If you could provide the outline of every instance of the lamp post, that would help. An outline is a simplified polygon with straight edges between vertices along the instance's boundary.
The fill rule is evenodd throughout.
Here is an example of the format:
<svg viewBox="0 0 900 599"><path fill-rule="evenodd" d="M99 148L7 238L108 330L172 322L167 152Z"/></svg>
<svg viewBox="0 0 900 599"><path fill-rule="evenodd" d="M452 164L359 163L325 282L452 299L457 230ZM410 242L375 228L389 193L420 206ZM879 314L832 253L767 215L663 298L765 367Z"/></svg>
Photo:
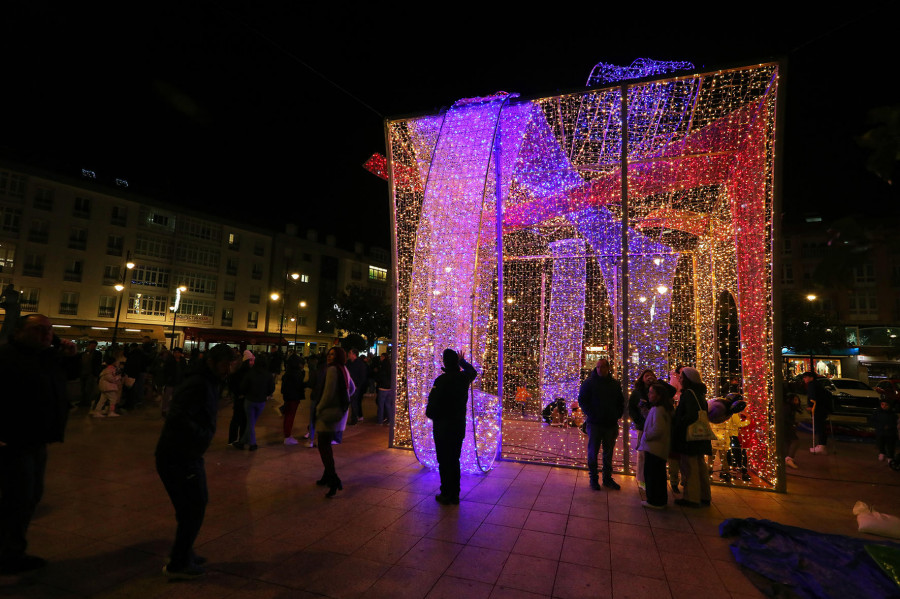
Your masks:
<svg viewBox="0 0 900 599"><path fill-rule="evenodd" d="M300 277L300 273L294 272L290 272L290 264L288 261L282 281L282 292L280 295L276 292L270 293L270 298L274 301L281 299L281 314L279 324L279 339L278 348L281 352L281 341L283 337L283 326L285 318L285 298L287 294L287 284L289 278L296 282Z"/></svg>
<svg viewBox="0 0 900 599"><path fill-rule="evenodd" d="M124 282L125 283L127 272L131 270L135 267L135 263L130 258L130 249L126 256L126 269L122 274L120 283L116 284L115 288L119 296L118 298L114 330L112 341L112 346L116 345L121 310L123 299L123 292L125 288Z"/></svg>
<svg viewBox="0 0 900 599"><path fill-rule="evenodd" d="M169 308L173 311L173 317L172 330L170 342L170 351L174 349L175 331L178 310L180 306L180 302L181 294L187 291L187 287L182 285L176 288L176 297L174 305Z"/></svg>
<svg viewBox="0 0 900 599"><path fill-rule="evenodd" d="M298 326L299 324L300 315L299 317L299 311L290 319L295 325L294 337L295 353L297 349ZM298 304L298 308L302 308L305 309L308 304L304 301L300 301Z"/></svg>

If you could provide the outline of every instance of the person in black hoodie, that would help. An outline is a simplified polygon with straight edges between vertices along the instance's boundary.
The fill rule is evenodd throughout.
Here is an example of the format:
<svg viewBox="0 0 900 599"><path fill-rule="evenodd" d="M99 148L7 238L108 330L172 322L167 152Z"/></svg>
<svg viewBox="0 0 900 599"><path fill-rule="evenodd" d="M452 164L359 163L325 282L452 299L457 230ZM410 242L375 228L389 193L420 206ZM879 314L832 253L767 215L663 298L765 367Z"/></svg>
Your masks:
<svg viewBox="0 0 900 599"><path fill-rule="evenodd" d="M3 387L0 397L0 574L14 574L39 568L47 564L44 559L26 554L26 533L35 510L42 497L47 459L47 443L62 442L70 408L66 393L66 380L61 362L64 355L73 356L77 353L74 344L55 338L49 318L40 314L30 314L15 319L9 342L0 347L0 377Z"/></svg>
<svg viewBox="0 0 900 599"><path fill-rule="evenodd" d="M439 503L446 505L459 503L460 485L460 455L466 427L466 408L469 386L479 373L464 359L464 355L448 348L444 350L442 357L443 365L443 373L437 377L429 394L425 415L433 421L433 435L441 482L441 491L435 498Z"/></svg>
<svg viewBox="0 0 900 599"><path fill-rule="evenodd" d="M217 411L223 383L235 359L233 350L223 343L215 346L207 353L204 361L175 391L155 452L157 471L174 506L177 524L176 534L167 565L163 569L163 573L170 578L193 578L204 574L202 564L206 561L193 553L193 544L202 525L208 500L204 455L216 431Z"/></svg>

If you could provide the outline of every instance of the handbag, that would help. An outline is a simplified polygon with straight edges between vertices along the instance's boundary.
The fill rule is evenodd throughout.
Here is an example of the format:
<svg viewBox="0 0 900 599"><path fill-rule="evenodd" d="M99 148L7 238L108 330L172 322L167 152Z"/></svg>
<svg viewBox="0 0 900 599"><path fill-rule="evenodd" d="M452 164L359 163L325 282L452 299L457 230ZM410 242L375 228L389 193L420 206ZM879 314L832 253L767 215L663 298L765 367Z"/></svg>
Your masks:
<svg viewBox="0 0 900 599"><path fill-rule="evenodd" d="M690 391L696 402L698 407L698 413L697 420L687 426L685 441L712 441L718 439L711 427L708 418L708 413L700 406L698 398L691 389Z"/></svg>

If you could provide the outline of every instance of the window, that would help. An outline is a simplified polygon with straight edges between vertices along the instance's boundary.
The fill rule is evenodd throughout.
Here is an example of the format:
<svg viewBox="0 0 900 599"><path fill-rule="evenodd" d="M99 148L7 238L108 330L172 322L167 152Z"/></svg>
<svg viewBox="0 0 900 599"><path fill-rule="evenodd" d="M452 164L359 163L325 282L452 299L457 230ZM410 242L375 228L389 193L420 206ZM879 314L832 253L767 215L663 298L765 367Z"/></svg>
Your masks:
<svg viewBox="0 0 900 599"><path fill-rule="evenodd" d="M27 179L24 175L19 175L4 171L0 171L0 194L4 194L13 198L24 198Z"/></svg>
<svg viewBox="0 0 900 599"><path fill-rule="evenodd" d="M164 260L170 260L172 256L172 242L168 239L163 239L141 235L138 235L136 240L135 249L135 256L140 257L146 257Z"/></svg>
<svg viewBox="0 0 900 599"><path fill-rule="evenodd" d="M15 262L15 245L7 243L0 244L0 273L5 271L12 272Z"/></svg>
<svg viewBox="0 0 900 599"><path fill-rule="evenodd" d="M234 301L236 294L236 281L226 281L223 297L226 301Z"/></svg>
<svg viewBox="0 0 900 599"><path fill-rule="evenodd" d="M240 238L238 234L234 233L228 233L228 249L236 251L240 249Z"/></svg>
<svg viewBox="0 0 900 599"><path fill-rule="evenodd" d="M119 206L112 206L111 213L110 224L117 226L127 226L127 207Z"/></svg>
<svg viewBox="0 0 900 599"><path fill-rule="evenodd" d="M144 265L139 265L132 269L131 282L134 285L139 285L151 287L165 288L169 288L170 268Z"/></svg>
<svg viewBox="0 0 900 599"><path fill-rule="evenodd" d="M178 244L176 251L176 259L181 262L214 268L218 268L219 264L219 250L217 249L191 244Z"/></svg>
<svg viewBox="0 0 900 599"><path fill-rule="evenodd" d="M222 234L222 227L211 222L190 217L183 217L179 220L178 227L178 231L186 236L209 241L220 242Z"/></svg>
<svg viewBox="0 0 900 599"><path fill-rule="evenodd" d="M234 276L237 275L238 269L238 262L237 258L228 258L226 268L226 274Z"/></svg>
<svg viewBox="0 0 900 599"><path fill-rule="evenodd" d="M38 312L39 304L40 290L36 288L22 288L20 294L20 307L23 312Z"/></svg>
<svg viewBox="0 0 900 599"><path fill-rule="evenodd" d="M108 265L104 267L103 280L103 284L109 286L117 284L121 281L121 266L117 265Z"/></svg>
<svg viewBox="0 0 900 599"><path fill-rule="evenodd" d="M303 274L301 274L300 281L303 283L309 283L309 275Z"/></svg>
<svg viewBox="0 0 900 599"><path fill-rule="evenodd" d="M23 265L23 275L33 277L42 277L43 275L45 258L43 255L33 254L26 254L25 261Z"/></svg>
<svg viewBox="0 0 900 599"><path fill-rule="evenodd" d="M853 266L854 285L858 287L870 287L875 285L875 271L873 263L865 263L854 267Z"/></svg>
<svg viewBox="0 0 900 599"><path fill-rule="evenodd" d="M232 326L233 320L233 308L223 308L221 318L221 326Z"/></svg>
<svg viewBox="0 0 900 599"><path fill-rule="evenodd" d="M254 249L253 251L254 255L259 256L264 256L265 254L265 248L263 243L258 241L254 243Z"/></svg>
<svg viewBox="0 0 900 599"><path fill-rule="evenodd" d="M78 292L62 292L59 309L59 314L64 315L77 315L78 310L79 296Z"/></svg>
<svg viewBox="0 0 900 599"><path fill-rule="evenodd" d="M215 303L207 300L182 297L179 308L179 314L200 316L212 318L215 310Z"/></svg>
<svg viewBox="0 0 900 599"><path fill-rule="evenodd" d="M157 209L145 206L141 206L139 213L138 224L141 227L151 229L166 229L170 232L175 232L175 218L174 214L167 213Z"/></svg>
<svg viewBox="0 0 900 599"><path fill-rule="evenodd" d="M849 300L849 313L851 318L868 319L877 319L878 315L877 300L875 290L855 290L851 292Z"/></svg>
<svg viewBox="0 0 900 599"><path fill-rule="evenodd" d="M374 248L370 248L370 254L373 260L383 263L389 263L389 255L388 251L382 248Z"/></svg>
<svg viewBox="0 0 900 599"><path fill-rule="evenodd" d="M249 303L254 304L259 304L261 297L261 287L254 287L250 289Z"/></svg>
<svg viewBox="0 0 900 599"><path fill-rule="evenodd" d="M21 224L22 209L6 206L0 206L0 231L17 234L19 233Z"/></svg>
<svg viewBox="0 0 900 599"><path fill-rule="evenodd" d="M116 302L116 296L99 296L98 317L110 318L115 318Z"/></svg>
<svg viewBox="0 0 900 599"><path fill-rule="evenodd" d="M258 311L250 311L248 313L247 328L257 328L258 324Z"/></svg>
<svg viewBox="0 0 900 599"><path fill-rule="evenodd" d="M78 227L72 227L70 230L70 234L68 242L68 246L70 249L81 250L85 250L87 243L87 229Z"/></svg>
<svg viewBox="0 0 900 599"><path fill-rule="evenodd" d="M107 255L116 256L122 256L124 243L124 239L122 236L114 235L109 235L108 238L106 251Z"/></svg>
<svg viewBox="0 0 900 599"><path fill-rule="evenodd" d="M296 319L296 323L295 321L296 326L303 327L307 326L307 317L305 316L301 316L297 317L295 317Z"/></svg>
<svg viewBox="0 0 900 599"><path fill-rule="evenodd" d="M127 313L150 317L164 317L169 313L168 306L168 299L166 295L155 295L139 293L129 293Z"/></svg>
<svg viewBox="0 0 900 599"><path fill-rule="evenodd" d="M794 281L793 278L793 270L792 263L788 262L784 262L782 266L782 283L788 285L792 285Z"/></svg>
<svg viewBox="0 0 900 599"><path fill-rule="evenodd" d="M803 264L801 268L802 268L802 272L803 282L805 284L811 283L815 269L814 265L808 264Z"/></svg>
<svg viewBox="0 0 900 599"><path fill-rule="evenodd" d="M83 271L83 260L71 260L64 269L63 277L65 281L76 282L81 282Z"/></svg>
<svg viewBox="0 0 900 599"><path fill-rule="evenodd" d="M49 231L50 225L48 220L44 219L33 219L30 230L29 231L28 240L35 243L47 243L49 238Z"/></svg>
<svg viewBox="0 0 900 599"><path fill-rule="evenodd" d="M351 266L351 280L362 280L362 266L358 263L353 263Z"/></svg>
<svg viewBox="0 0 900 599"><path fill-rule="evenodd" d="M792 245L791 240L790 238L787 238L783 239L783 254L788 255L792 253Z"/></svg>
<svg viewBox="0 0 900 599"><path fill-rule="evenodd" d="M53 210L54 197L54 193L52 189L44 188L37 188L33 200L33 205L35 209L49 211Z"/></svg>
<svg viewBox="0 0 900 599"><path fill-rule="evenodd" d="M258 280L262 279L263 275L263 266L259 263L254 263L252 267L251 278Z"/></svg>
<svg viewBox="0 0 900 599"><path fill-rule="evenodd" d="M215 295L217 290L217 276L211 275L193 272L178 271L176 275L177 280L188 288L189 292L194 293Z"/></svg>
<svg viewBox="0 0 900 599"><path fill-rule="evenodd" d="M385 269L370 265L369 268L369 279L380 282L387 282L387 270Z"/></svg>
<svg viewBox="0 0 900 599"><path fill-rule="evenodd" d="M86 219L90 218L91 206L92 202L90 198L80 197L76 197L73 212L73 216Z"/></svg>

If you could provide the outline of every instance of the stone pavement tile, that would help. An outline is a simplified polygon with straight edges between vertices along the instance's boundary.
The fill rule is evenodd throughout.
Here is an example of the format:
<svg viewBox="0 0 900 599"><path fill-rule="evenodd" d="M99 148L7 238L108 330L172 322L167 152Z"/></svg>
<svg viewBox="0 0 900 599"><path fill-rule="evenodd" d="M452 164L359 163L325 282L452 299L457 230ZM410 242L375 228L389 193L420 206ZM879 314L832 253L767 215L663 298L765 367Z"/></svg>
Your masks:
<svg viewBox="0 0 900 599"><path fill-rule="evenodd" d="M498 505L520 508L529 510L533 507L539 492L531 490L521 490L510 487L501 497L498 501Z"/></svg>
<svg viewBox="0 0 900 599"><path fill-rule="evenodd" d="M464 547L445 573L445 575L492 584L496 582L509 556L509 552L477 547Z"/></svg>
<svg viewBox="0 0 900 599"><path fill-rule="evenodd" d="M557 534L565 534L568 519L568 515L563 514L533 510L529 514L527 519L523 527L524 529Z"/></svg>
<svg viewBox="0 0 900 599"><path fill-rule="evenodd" d="M695 533L699 536L719 536L719 526L722 522L722 518L715 518L711 517L707 514L699 513L691 513L687 512L685 516L691 525Z"/></svg>
<svg viewBox="0 0 900 599"><path fill-rule="evenodd" d="M511 527L522 528L527 520L531 510L526 509L501 505L496 505L485 519L485 523L502 525Z"/></svg>
<svg viewBox="0 0 900 599"><path fill-rule="evenodd" d="M613 598L618 599L671 599L672 596L669 589L669 584L664 580L613 570L612 577Z"/></svg>
<svg viewBox="0 0 900 599"><path fill-rule="evenodd" d="M626 573L663 580L666 578L662 562L659 553L655 547L645 546L638 547L629 545L610 544L610 567L612 571Z"/></svg>
<svg viewBox="0 0 900 599"><path fill-rule="evenodd" d="M314 551L325 551L347 555L352 554L382 531L381 528L362 525L348 524L317 541L309 546L308 549Z"/></svg>
<svg viewBox="0 0 900 599"><path fill-rule="evenodd" d="M425 535L430 530L441 520L441 516L437 514L430 514L419 512L409 511L395 521L384 530L391 532L408 534L421 537Z"/></svg>
<svg viewBox="0 0 900 599"><path fill-rule="evenodd" d="M441 577L428 594L426 599L487 599L493 589L492 585L472 580L458 578L446 575Z"/></svg>
<svg viewBox="0 0 900 599"><path fill-rule="evenodd" d="M458 517L458 514L451 514L439 521L425 536L432 538L459 543L465 544L477 530L481 523L480 519L473 519L462 517Z"/></svg>
<svg viewBox="0 0 900 599"><path fill-rule="evenodd" d="M539 594L525 591L518 589L500 586L498 585L494 587L489 599L550 599L550 594Z"/></svg>
<svg viewBox="0 0 900 599"><path fill-rule="evenodd" d="M725 588L721 581L712 569L712 562L707 557L689 556L673 553L667 553L659 552L667 578L670 584L678 582L697 587L709 588L720 592L720 596L725 593Z"/></svg>
<svg viewBox="0 0 900 599"><path fill-rule="evenodd" d="M510 555L497 582L498 585L546 595L550 595L553 591L558 561L517 554Z"/></svg>
<svg viewBox="0 0 900 599"><path fill-rule="evenodd" d="M340 599L346 597L354 597L367 590L389 570L391 566L353 556L333 561L325 565L312 579L306 586L304 590Z"/></svg>
<svg viewBox="0 0 900 599"><path fill-rule="evenodd" d="M609 541L610 537L609 524L606 520L569 516L566 531L566 536L570 536L602 541Z"/></svg>
<svg viewBox="0 0 900 599"><path fill-rule="evenodd" d="M533 505L533 509L546 512L554 512L563 515L567 515L570 509L572 500L570 496L563 494L549 494L542 491L538 496Z"/></svg>
<svg viewBox="0 0 900 599"><path fill-rule="evenodd" d="M393 566L371 587L360 596L365 599L423 599L433 587L441 575L435 572L429 572L402 566Z"/></svg>
<svg viewBox="0 0 900 599"><path fill-rule="evenodd" d="M601 492L594 492L590 495L575 493L569 508L569 515L597 519L608 520L608 503L606 495Z"/></svg>
<svg viewBox="0 0 900 599"><path fill-rule="evenodd" d="M510 552L515 544L522 529L517 528L485 523L481 524L479 528L468 541L468 546L484 547L503 551Z"/></svg>
<svg viewBox="0 0 900 599"><path fill-rule="evenodd" d="M512 479L488 479L461 496L468 501L495 504L499 499L508 489Z"/></svg>
<svg viewBox="0 0 900 599"><path fill-rule="evenodd" d="M387 564L394 564L419 541L420 537L406 534L381 531L352 554L356 556Z"/></svg>
<svg viewBox="0 0 900 599"><path fill-rule="evenodd" d="M428 538L423 538L399 560L398 564L427 571L444 572L462 549L464 545Z"/></svg>
<svg viewBox="0 0 900 599"><path fill-rule="evenodd" d="M560 561L557 572L552 596L562 599L600 599L613 597L612 580L612 574L609 570L589 567Z"/></svg>
<svg viewBox="0 0 900 599"><path fill-rule="evenodd" d="M652 530L648 525L642 526L617 522L609 522L609 539L612 544L639 547L655 547L656 545Z"/></svg>
<svg viewBox="0 0 900 599"><path fill-rule="evenodd" d="M706 580L697 581L705 584L699 585L678 581L673 581L669 580L669 586L673 599L719 599L730 595L720 584L716 586L706 586Z"/></svg>
<svg viewBox="0 0 900 599"><path fill-rule="evenodd" d="M674 553L685 555L706 557L707 554L697 536L692 532L675 531L664 529L654 529L653 535L659 554Z"/></svg>
<svg viewBox="0 0 900 599"><path fill-rule="evenodd" d="M610 522L618 522L646 526L649 522L646 512L648 511L639 505L634 507L621 505L611 501L608 510L608 517Z"/></svg>
<svg viewBox="0 0 900 599"><path fill-rule="evenodd" d="M522 530L511 553L533 556L551 560L558 561L561 553L564 537L563 535L559 535L528 530Z"/></svg>
<svg viewBox="0 0 900 599"><path fill-rule="evenodd" d="M463 497L456 512L457 517L465 518L475 520L479 522L483 521L490 513L494 507L493 505L485 503L469 501Z"/></svg>
<svg viewBox="0 0 900 599"><path fill-rule="evenodd" d="M722 560L712 559L713 569L717 574L728 592L749 595L763 595L743 573L741 569L733 559Z"/></svg>
<svg viewBox="0 0 900 599"><path fill-rule="evenodd" d="M412 493L405 491L397 491L382 500L379 504L388 507L410 510L427 497L433 497L433 495L417 493Z"/></svg>
<svg viewBox="0 0 900 599"><path fill-rule="evenodd" d="M720 537L706 536L696 536L697 540L701 543L706 554L711 560L720 560L733 561L733 555L730 546L732 539Z"/></svg>
<svg viewBox="0 0 900 599"><path fill-rule="evenodd" d="M679 530L689 532L693 532L693 528L689 521L681 511L669 508L665 510L648 510L646 515L652 529L658 528L674 530Z"/></svg>
<svg viewBox="0 0 900 599"><path fill-rule="evenodd" d="M610 558L611 556L610 545L607 541L599 541L567 536L564 541L562 550L560 556L560 561L603 569L610 569Z"/></svg>

